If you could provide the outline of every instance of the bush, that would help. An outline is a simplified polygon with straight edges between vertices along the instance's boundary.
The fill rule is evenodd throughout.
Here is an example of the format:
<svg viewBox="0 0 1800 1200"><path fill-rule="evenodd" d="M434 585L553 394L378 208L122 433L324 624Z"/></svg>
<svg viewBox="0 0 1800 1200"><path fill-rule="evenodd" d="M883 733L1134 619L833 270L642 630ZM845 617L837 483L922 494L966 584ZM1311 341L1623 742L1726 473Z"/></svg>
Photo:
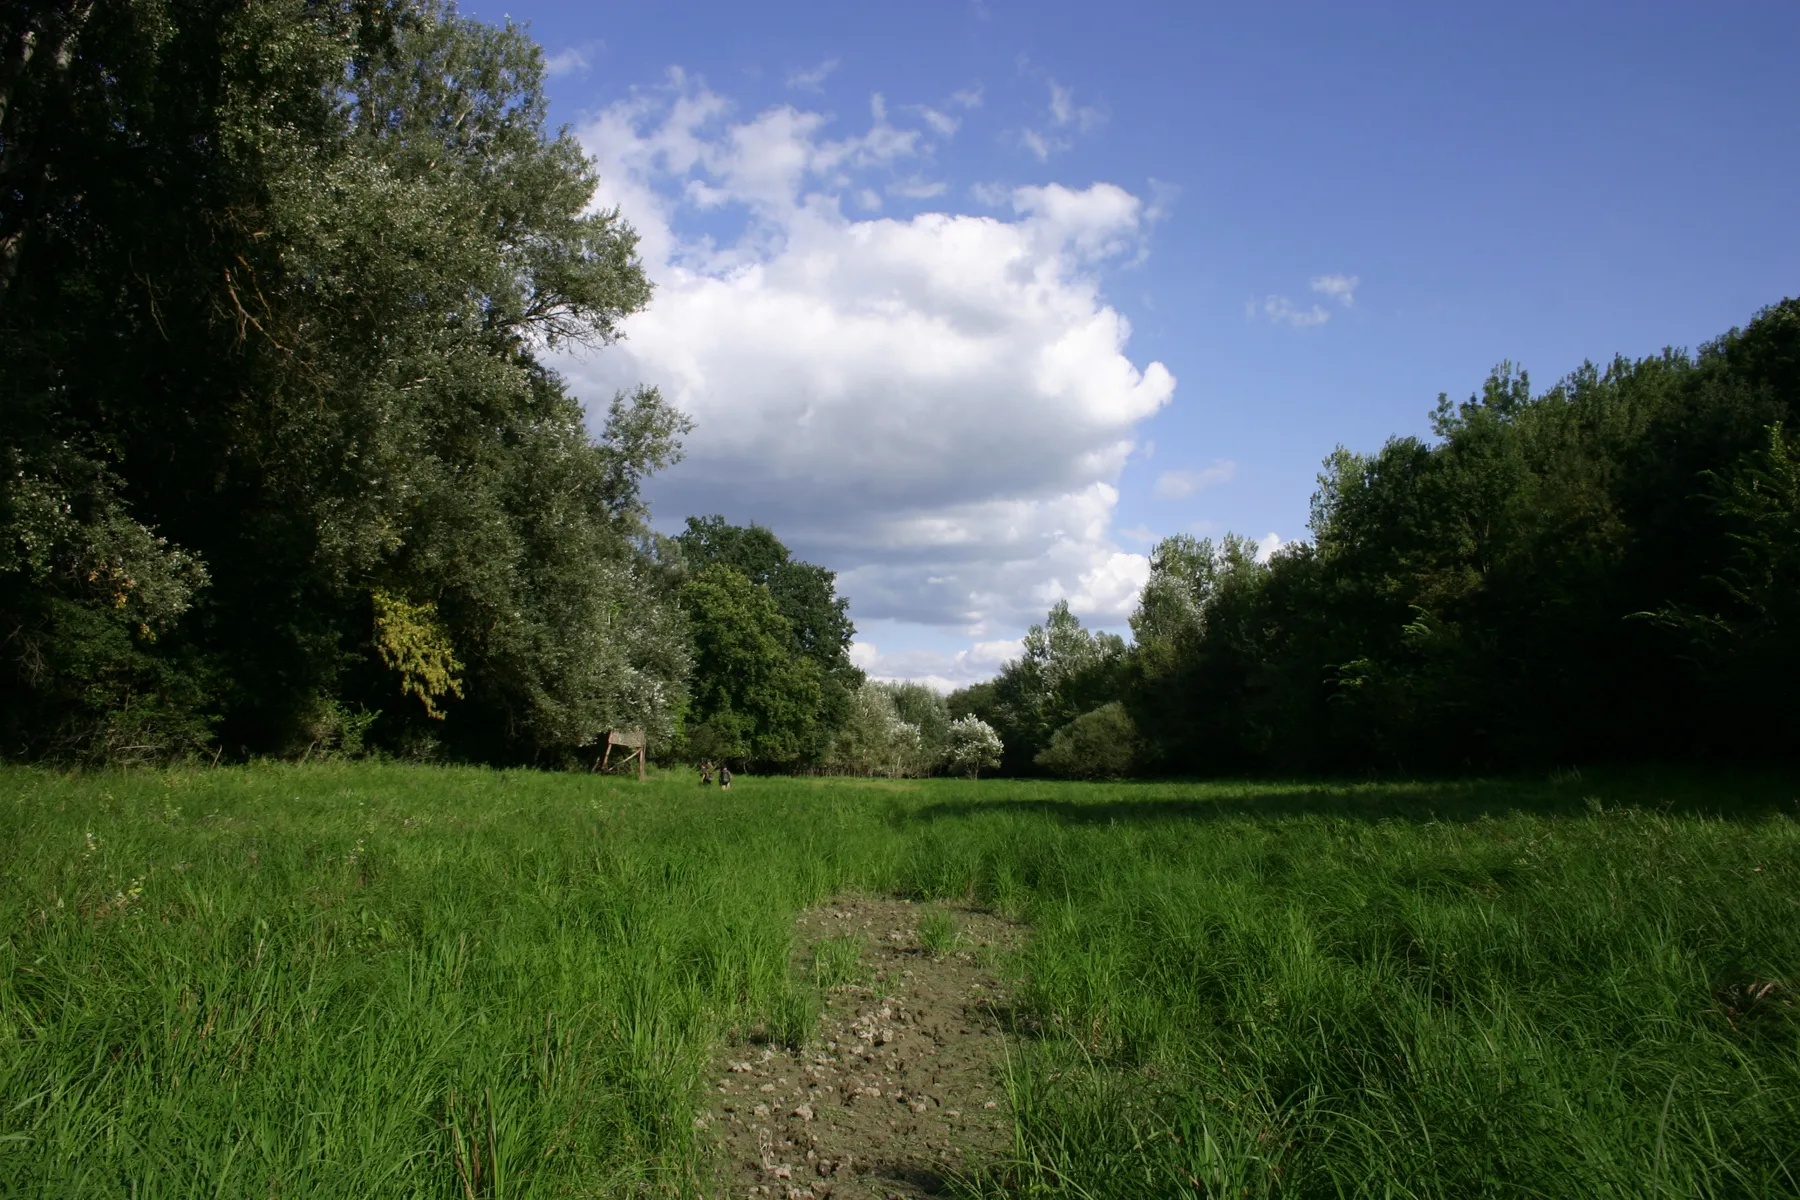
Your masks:
<svg viewBox="0 0 1800 1200"><path fill-rule="evenodd" d="M1130 774L1137 758L1138 738L1136 726L1122 704L1113 702L1083 714L1058 729L1053 736L1049 747L1036 756L1037 765L1057 775L1084 779L1115 778Z"/></svg>

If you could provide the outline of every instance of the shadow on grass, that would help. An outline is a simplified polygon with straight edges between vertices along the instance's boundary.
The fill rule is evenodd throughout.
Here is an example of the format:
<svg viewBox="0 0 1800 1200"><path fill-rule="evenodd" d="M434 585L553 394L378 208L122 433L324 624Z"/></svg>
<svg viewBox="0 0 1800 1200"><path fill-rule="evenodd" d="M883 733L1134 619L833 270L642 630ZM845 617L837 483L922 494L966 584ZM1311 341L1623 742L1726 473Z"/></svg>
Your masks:
<svg viewBox="0 0 1800 1200"><path fill-rule="evenodd" d="M1591 772L1574 777L1375 782L1143 783L1073 785L1026 780L994 781L1008 785L1008 794L985 798L939 801L914 808L904 819L925 822L990 814L1031 814L1074 825L1312 817L1355 820L1461 823L1514 816L1583 817L1627 810L1682 816L1737 820L1762 820L1778 816L1800 818L1800 776L1788 773L1717 770L1633 768Z"/></svg>

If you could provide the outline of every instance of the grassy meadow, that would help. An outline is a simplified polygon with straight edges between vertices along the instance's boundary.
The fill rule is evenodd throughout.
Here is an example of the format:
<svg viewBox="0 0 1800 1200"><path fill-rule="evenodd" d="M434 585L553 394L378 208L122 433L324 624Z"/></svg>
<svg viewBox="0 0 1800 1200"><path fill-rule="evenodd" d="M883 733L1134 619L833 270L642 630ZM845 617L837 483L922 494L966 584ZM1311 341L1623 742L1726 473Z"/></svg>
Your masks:
<svg viewBox="0 0 1800 1200"><path fill-rule="evenodd" d="M1005 1072L1017 1124L1013 1159L970 1190L1048 1196L1768 1196L1800 1193L1800 782L1773 776L1631 773L1458 783L1083 784L744 778L724 794L680 773L646 782L527 772L329 763L67 776L23 768L0 772L0 1195L157 1197L713 1195L706 1144L693 1127L713 1046L744 1031L801 1038L818 1010L817 983L788 969L794 912L846 889L973 902L1032 923L1027 947L1003 968L1016 983Z"/></svg>

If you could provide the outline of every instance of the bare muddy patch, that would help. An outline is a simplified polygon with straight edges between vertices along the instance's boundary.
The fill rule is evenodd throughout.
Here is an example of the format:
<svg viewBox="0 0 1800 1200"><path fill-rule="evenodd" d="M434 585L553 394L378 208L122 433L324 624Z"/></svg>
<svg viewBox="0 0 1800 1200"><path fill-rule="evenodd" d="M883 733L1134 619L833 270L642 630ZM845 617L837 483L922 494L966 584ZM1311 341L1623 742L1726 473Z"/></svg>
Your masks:
<svg viewBox="0 0 1800 1200"><path fill-rule="evenodd" d="M798 1049L750 1040L727 1045L712 1065L710 1103L700 1122L718 1139L720 1186L729 1197L884 1199L950 1195L956 1179L995 1168L1012 1148L1012 1125L998 1070L1006 996L992 964L1023 937L1020 927L991 914L948 906L885 899L841 898L797 917L796 969L816 980L825 1002L814 1038Z"/></svg>

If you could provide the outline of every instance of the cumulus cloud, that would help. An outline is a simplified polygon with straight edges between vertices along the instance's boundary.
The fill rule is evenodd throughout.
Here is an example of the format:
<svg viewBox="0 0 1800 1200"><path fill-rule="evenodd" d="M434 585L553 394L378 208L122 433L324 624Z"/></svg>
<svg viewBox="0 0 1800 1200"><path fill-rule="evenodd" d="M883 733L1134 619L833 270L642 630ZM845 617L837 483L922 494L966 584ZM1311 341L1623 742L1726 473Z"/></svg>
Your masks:
<svg viewBox="0 0 1800 1200"><path fill-rule="evenodd" d="M1360 283L1359 277L1337 274L1312 277L1310 287L1312 291L1337 299L1344 307L1353 307L1355 302L1355 292Z"/></svg>
<svg viewBox="0 0 1800 1200"><path fill-rule="evenodd" d="M619 205L643 236L639 247L657 290L650 309L627 320L625 342L563 368L592 406L639 381L656 385L698 421L683 463L652 480L649 497L664 519L711 511L768 524L802 556L835 568L855 616L917 622L988 640L1040 617L1050 601L1065 595L1086 620L1116 624L1129 613L1148 561L1120 549L1110 534L1118 474L1135 448L1135 427L1170 401L1176 381L1160 362L1138 366L1126 354L1130 325L1101 295L1101 272L1141 251L1146 220L1141 199L1113 184L1008 188L996 213L927 212L903 219L853 215L877 184L904 195L931 152L927 131L898 124L876 103L868 129L836 137L827 117L786 105L741 117L726 99L677 72L663 88L635 93L577 131L601 167L600 205Z"/></svg>
<svg viewBox="0 0 1800 1200"><path fill-rule="evenodd" d="M787 77L786 84L789 89L812 92L822 92L822 85L827 78L836 71L840 64L840 59L833 57L822 62L811 68L791 71Z"/></svg>
<svg viewBox="0 0 1800 1200"><path fill-rule="evenodd" d="M1227 460L1218 460L1202 470L1172 470L1163 472L1158 478L1155 487L1155 493L1159 498L1172 500L1184 498L1204 488L1229 481L1235 477L1237 466L1235 462Z"/></svg>
<svg viewBox="0 0 1800 1200"><path fill-rule="evenodd" d="M1257 562L1267 563L1274 554L1287 546L1297 544L1295 539L1283 540L1276 532L1270 532L1262 538L1252 539L1256 547L1254 556Z"/></svg>
<svg viewBox="0 0 1800 1200"><path fill-rule="evenodd" d="M874 679L885 681L907 680L924 683L943 694L991 677L1008 661L1019 657L1023 648L1021 639L997 639L977 642L964 650L951 652L921 648L884 654L874 643L855 641L850 648L851 661Z"/></svg>

